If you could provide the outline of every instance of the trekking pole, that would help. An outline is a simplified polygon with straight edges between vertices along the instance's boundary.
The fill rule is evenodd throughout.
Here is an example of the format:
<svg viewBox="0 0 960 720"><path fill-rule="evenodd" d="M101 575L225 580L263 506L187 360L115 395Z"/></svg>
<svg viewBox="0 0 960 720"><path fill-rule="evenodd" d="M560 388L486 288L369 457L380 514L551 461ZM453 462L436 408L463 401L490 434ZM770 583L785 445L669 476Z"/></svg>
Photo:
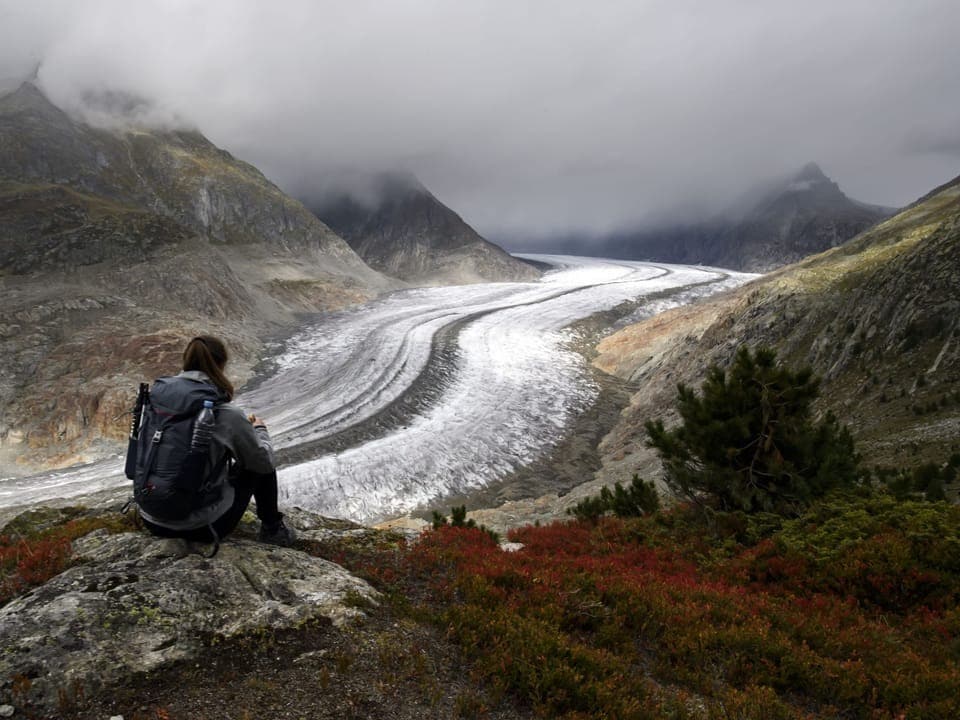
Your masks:
<svg viewBox="0 0 960 720"><path fill-rule="evenodd" d="M136 400L132 413L130 438L136 440L139 435L142 413L145 400L149 392L149 387L147 383L140 383Z"/></svg>
<svg viewBox="0 0 960 720"><path fill-rule="evenodd" d="M144 405L149 395L149 387L147 383L140 383L137 398L134 407L131 412L132 414L131 424L124 470L125 474L128 479L134 479L137 465L138 445L138 441Z"/></svg>

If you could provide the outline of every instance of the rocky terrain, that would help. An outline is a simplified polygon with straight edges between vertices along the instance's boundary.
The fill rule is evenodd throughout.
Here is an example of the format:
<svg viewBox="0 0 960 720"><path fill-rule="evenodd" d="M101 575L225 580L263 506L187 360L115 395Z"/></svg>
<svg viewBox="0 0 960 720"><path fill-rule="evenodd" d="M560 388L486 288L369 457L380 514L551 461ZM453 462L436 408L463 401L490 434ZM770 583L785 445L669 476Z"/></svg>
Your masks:
<svg viewBox="0 0 960 720"><path fill-rule="evenodd" d="M296 548L279 548L254 541L258 524L250 513L212 559L209 546L151 537L130 518L113 511L71 507L59 510L40 509L24 513L0 529L0 552L21 543L32 552L33 562L19 564L23 574L12 571L5 554L0 591L0 717L101 719L121 715L129 719L234 717L320 718L375 717L396 720L461 717L472 708L484 708L484 717L507 720L534 716L507 697L488 697L472 678L462 652L433 625L413 620L367 582L327 558L346 554L392 552L414 534L379 531L285 507L287 522L298 529ZM9 582L26 577L25 587L11 589Z"/></svg>
<svg viewBox="0 0 960 720"><path fill-rule="evenodd" d="M203 331L223 334L234 351L233 378L242 381L257 358L265 336L292 325L299 314L332 309L366 300L400 284L372 270L333 232L300 203L284 194L255 168L236 159L194 131L160 131L128 126L97 128L69 116L50 103L39 89L28 83L0 99L0 285L4 301L0 314L0 348L5 359L0 372L0 462L6 473L36 463L70 464L97 453L96 440L121 437L124 427L115 417L129 406L131 389L141 380L175 371L185 338Z"/></svg>
<svg viewBox="0 0 960 720"><path fill-rule="evenodd" d="M32 679L29 700L41 706L55 705L59 691L73 683L89 692L139 673L144 673L196 655L213 635L226 639L243 633L288 628L321 618L340 627L363 613L357 608L375 605L378 592L337 565L305 553L241 539L224 544L216 558L210 561L184 541L155 539L140 531L111 534L102 528L73 542L74 566L33 591L0 608L0 644L5 649L0 664L0 677L9 678L18 674ZM307 539L333 531L315 525L321 521L314 518L314 530L303 529Z"/></svg>
<svg viewBox="0 0 960 720"><path fill-rule="evenodd" d="M484 239L451 209L441 203L413 176L394 173L380 175L374 179L370 198L360 199L347 195L309 203L319 218L340 234L370 266L388 275L419 285L455 284L474 282L530 281L540 276L537 270Z"/></svg>

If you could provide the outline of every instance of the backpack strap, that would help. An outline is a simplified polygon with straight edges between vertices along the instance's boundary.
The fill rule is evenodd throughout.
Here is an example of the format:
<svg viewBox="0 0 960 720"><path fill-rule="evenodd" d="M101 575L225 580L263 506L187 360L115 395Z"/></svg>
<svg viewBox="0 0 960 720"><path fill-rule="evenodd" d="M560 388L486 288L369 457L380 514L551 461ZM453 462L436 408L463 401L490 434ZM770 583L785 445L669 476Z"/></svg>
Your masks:
<svg viewBox="0 0 960 720"><path fill-rule="evenodd" d="M156 429L150 441L147 453L144 462L144 476L146 476L153 471L156 460L157 447L162 439L163 431L163 427Z"/></svg>
<svg viewBox="0 0 960 720"><path fill-rule="evenodd" d="M218 554L220 547L220 538L211 522L207 527L211 535L213 544L213 550L209 555L199 554L206 559L212 559Z"/></svg>

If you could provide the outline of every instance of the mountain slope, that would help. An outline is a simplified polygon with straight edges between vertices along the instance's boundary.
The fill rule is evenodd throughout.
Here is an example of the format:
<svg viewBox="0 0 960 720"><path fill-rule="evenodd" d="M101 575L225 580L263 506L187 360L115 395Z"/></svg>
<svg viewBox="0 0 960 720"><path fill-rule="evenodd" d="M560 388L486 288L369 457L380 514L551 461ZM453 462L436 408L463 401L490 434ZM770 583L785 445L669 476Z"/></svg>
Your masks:
<svg viewBox="0 0 960 720"><path fill-rule="evenodd" d="M832 409L851 426L867 464L907 465L923 461L942 462L960 447L960 302L956 290L960 285L960 177L899 214L838 247L779 270L733 292L700 305L674 310L608 337L599 347L598 366L640 384L641 389L615 432L606 438L607 472L613 478L654 466L645 447L642 422L673 407L677 380L699 387L708 363L728 364L739 344L774 346L784 360L794 365L809 364L823 377L820 410Z"/></svg>
<svg viewBox="0 0 960 720"><path fill-rule="evenodd" d="M94 439L118 437L123 428L112 419L128 404L130 387L145 377L175 370L184 338L202 331L221 332L235 349L234 376L242 380L257 357L262 335L292 324L298 313L334 308L369 298L396 283L367 267L343 241L296 200L289 198L254 168L219 149L197 132L94 128L72 118L50 103L37 88L29 84L0 99L0 280L4 301L0 311L0 346L5 360L0 377L0 466L8 467L13 458L57 456L68 462Z"/></svg>
<svg viewBox="0 0 960 720"><path fill-rule="evenodd" d="M50 103L35 86L25 84L16 92L0 100L0 178L23 183L53 184L161 216L215 242L230 244L263 244L277 251L320 251L338 268L375 281L376 273L370 273L341 240L298 202L288 197L252 166L237 160L195 131L158 132L141 129L114 131L99 129L77 122Z"/></svg>
<svg viewBox="0 0 960 720"><path fill-rule="evenodd" d="M850 199L814 163L810 163L793 176L775 184L750 202L744 211L731 210L723 218L697 224L621 233L608 238L603 247L614 256L717 266L757 272L764 272L839 245L894 213L892 209L868 205Z"/></svg>
<svg viewBox="0 0 960 720"><path fill-rule="evenodd" d="M534 280L539 274L533 267L515 258L480 236L453 211L438 200L412 176L384 174L375 179L375 202L365 203L346 195L314 205L315 214L341 235L370 266L388 275L419 284L430 284Z"/></svg>

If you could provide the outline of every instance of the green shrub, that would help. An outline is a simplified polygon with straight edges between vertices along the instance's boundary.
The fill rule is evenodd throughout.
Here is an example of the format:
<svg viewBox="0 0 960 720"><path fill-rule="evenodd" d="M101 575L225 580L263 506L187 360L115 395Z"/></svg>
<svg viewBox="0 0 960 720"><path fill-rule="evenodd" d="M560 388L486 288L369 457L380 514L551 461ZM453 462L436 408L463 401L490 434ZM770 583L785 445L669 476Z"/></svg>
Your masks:
<svg viewBox="0 0 960 720"><path fill-rule="evenodd" d="M655 512L660 508L659 498L654 483L642 480L635 474L626 490L619 482L615 483L612 493L608 487L603 487L598 495L589 497L583 500L567 512L583 520L591 520L607 513L612 513L619 518L638 517Z"/></svg>
<svg viewBox="0 0 960 720"><path fill-rule="evenodd" d="M899 500L886 492L871 497L837 496L819 504L799 519L787 521L775 538L775 551L778 556L803 564L822 587L865 603L900 612L922 607L953 607L960 598L960 507L943 502L928 502L920 500Z"/></svg>
<svg viewBox="0 0 960 720"><path fill-rule="evenodd" d="M442 527L447 526L458 528L476 528L486 533L495 541L499 542L499 534L483 525L478 526L474 520L466 518L467 511L465 505L454 507L451 508L451 515L450 519L437 511L433 511L432 516L432 528L436 530Z"/></svg>
<svg viewBox="0 0 960 720"><path fill-rule="evenodd" d="M929 501L937 501L946 499L946 486L955 482L957 478L957 468L949 462L944 464L926 463L912 469L874 468L869 474L877 479L896 499L925 499Z"/></svg>

